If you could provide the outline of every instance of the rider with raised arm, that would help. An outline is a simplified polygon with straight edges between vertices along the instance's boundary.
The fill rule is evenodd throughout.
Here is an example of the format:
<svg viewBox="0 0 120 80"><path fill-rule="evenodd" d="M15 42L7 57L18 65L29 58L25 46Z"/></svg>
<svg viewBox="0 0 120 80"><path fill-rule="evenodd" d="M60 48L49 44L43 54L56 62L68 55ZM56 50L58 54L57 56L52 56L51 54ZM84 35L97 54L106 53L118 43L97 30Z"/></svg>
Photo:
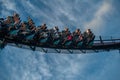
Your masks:
<svg viewBox="0 0 120 80"><path fill-rule="evenodd" d="M25 22L24 21L21 25L20 30L19 28L18 36L20 36L24 38L26 35L27 33L28 35L27 27L27 23Z"/></svg>
<svg viewBox="0 0 120 80"><path fill-rule="evenodd" d="M43 24L35 30L37 31L34 37L34 40L37 42L41 42L39 43L44 42L44 43L47 42L48 36L48 30L46 24L45 23Z"/></svg>
<svg viewBox="0 0 120 80"><path fill-rule="evenodd" d="M1 29L4 25L4 18L0 18L0 31Z"/></svg>
<svg viewBox="0 0 120 80"><path fill-rule="evenodd" d="M19 14L15 13L14 13L13 17L14 21L14 26L18 28L20 27L20 22L21 22Z"/></svg>
<svg viewBox="0 0 120 80"><path fill-rule="evenodd" d="M8 16L6 20L5 19L4 23L10 33L11 29L12 30L16 29L20 27L20 19L19 14L15 13L14 12L13 16Z"/></svg>
<svg viewBox="0 0 120 80"><path fill-rule="evenodd" d="M4 21L4 19L2 18L0 18L0 38L5 36L3 34L7 33L8 32L4 32L8 30L3 28L5 28Z"/></svg>
<svg viewBox="0 0 120 80"><path fill-rule="evenodd" d="M29 17L28 16L27 27L28 29L31 34L36 32L36 28L35 24L31 18Z"/></svg>
<svg viewBox="0 0 120 80"><path fill-rule="evenodd" d="M32 27L34 26L35 28L35 23L33 21L29 16L28 19L28 29L34 28Z"/></svg>

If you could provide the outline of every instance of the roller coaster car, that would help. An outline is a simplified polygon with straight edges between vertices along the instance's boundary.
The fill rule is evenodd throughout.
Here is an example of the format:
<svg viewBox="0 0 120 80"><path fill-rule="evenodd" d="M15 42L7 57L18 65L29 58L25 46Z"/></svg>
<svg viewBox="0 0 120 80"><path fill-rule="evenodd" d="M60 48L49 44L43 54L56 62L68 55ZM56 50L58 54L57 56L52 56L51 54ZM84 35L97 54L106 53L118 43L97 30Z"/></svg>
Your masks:
<svg viewBox="0 0 120 80"><path fill-rule="evenodd" d="M51 45L58 47L61 45L61 40L62 42L60 35L60 33L58 32L56 33L52 33L50 39L51 39L51 43L50 41Z"/></svg>
<svg viewBox="0 0 120 80"><path fill-rule="evenodd" d="M62 42L62 46L65 47L69 48L73 46L72 44L72 40L66 40L63 44Z"/></svg>
<svg viewBox="0 0 120 80"><path fill-rule="evenodd" d="M83 52L83 53L87 51L88 51L88 54L90 50L91 52L91 50L97 52L101 51L105 51L108 50L106 51L113 50L119 50L120 48L120 39L110 39L102 40L100 37L100 40L95 40L90 42L88 46L83 47L82 44L83 46L82 42L78 42L77 47L75 47L72 43L74 42L69 41L69 40L65 42L64 46L58 46L57 45L59 45L58 43L60 39L58 39L52 43L54 43L55 44L56 42L56 45L57 46L53 46L54 45L49 44L49 46L45 44L48 42L46 40L44 41L44 40L46 38L44 38L39 41L43 42L41 41L43 40L44 43L45 42L45 43L41 45L41 43L39 42L35 42L33 39L34 34L32 35L31 36L30 34L29 39L27 35L27 39L32 40L33 40L34 44L29 42L24 41L20 41L18 42L13 39L15 38L8 38L10 37L6 38L0 38L0 48L4 48L4 47L7 43L11 43L12 41L12 44L16 43L20 44L24 46L26 45L27 46L31 48L29 49L36 50L36 46L38 49L38 47L47 48L53 49L57 51L57 52L61 52L62 49L67 50L71 53L75 50L79 50ZM47 51L43 49L45 52ZM61 42L60 43L61 45Z"/></svg>
<svg viewBox="0 0 120 80"><path fill-rule="evenodd" d="M0 49L2 49L7 45L7 41L3 38L0 38Z"/></svg>
<svg viewBox="0 0 120 80"><path fill-rule="evenodd" d="M15 30L8 31L10 32L8 33L10 38L16 38L18 34L19 29L18 31L17 29Z"/></svg>
<svg viewBox="0 0 120 80"><path fill-rule="evenodd" d="M8 32L7 28L0 28L0 38L4 38L6 34L7 36Z"/></svg>
<svg viewBox="0 0 120 80"><path fill-rule="evenodd" d="M53 44L53 46L55 46L59 47L61 44L61 39L59 38L54 39L52 40Z"/></svg>

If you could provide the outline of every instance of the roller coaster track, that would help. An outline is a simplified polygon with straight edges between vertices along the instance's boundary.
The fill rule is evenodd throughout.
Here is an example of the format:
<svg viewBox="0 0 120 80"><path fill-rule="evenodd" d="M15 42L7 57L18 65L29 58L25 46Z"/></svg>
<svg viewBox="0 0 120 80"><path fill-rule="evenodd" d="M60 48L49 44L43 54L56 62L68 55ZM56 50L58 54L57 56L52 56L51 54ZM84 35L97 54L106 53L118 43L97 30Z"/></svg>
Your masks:
<svg viewBox="0 0 120 80"><path fill-rule="evenodd" d="M74 54L89 53L96 53L103 52L107 51L108 52L112 50L119 50L120 53L120 39L118 38L119 39L115 38L107 39L102 39L102 38L100 35L99 38L97 40L95 39L93 44L92 46L88 46L82 47L84 46L80 47L63 47L59 46L47 45L42 45L38 43L30 43L26 41L17 41L12 38L7 37L3 39L1 37L0 41L1 39L1 43L4 42L5 42L5 45L8 45L21 48L25 49L29 49L34 51L38 51L46 53L59 53L70 54Z"/></svg>

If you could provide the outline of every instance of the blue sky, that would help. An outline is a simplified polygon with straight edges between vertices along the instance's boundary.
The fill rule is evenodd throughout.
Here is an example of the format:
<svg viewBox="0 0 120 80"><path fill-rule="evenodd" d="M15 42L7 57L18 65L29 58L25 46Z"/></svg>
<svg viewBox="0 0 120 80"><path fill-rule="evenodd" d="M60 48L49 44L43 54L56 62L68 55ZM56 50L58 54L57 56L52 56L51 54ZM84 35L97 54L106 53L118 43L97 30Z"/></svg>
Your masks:
<svg viewBox="0 0 120 80"><path fill-rule="evenodd" d="M21 49L9 46L6 46L0 53L0 76L1 80L120 80L120 69L119 71L120 63L120 55L118 51L104 52L97 54L77 54L73 55L61 54L45 54L41 52ZM105 37L105 38L109 36L119 37L120 31L119 26L120 28L119 20L120 22L120 10L119 6L120 2L119 0L20 0L22 1L16 0L1 0L0 3L0 17L5 17L14 13L12 12L17 12L20 14L21 18L23 21L27 19L27 16L31 16L34 21L35 21L36 25L39 25L43 23L46 23L50 29L56 25L58 25L61 30L66 26L68 26L69 27L71 31L73 31L77 28L80 28L83 33L87 28L93 29L92 30L95 34L97 36L101 35Z"/></svg>

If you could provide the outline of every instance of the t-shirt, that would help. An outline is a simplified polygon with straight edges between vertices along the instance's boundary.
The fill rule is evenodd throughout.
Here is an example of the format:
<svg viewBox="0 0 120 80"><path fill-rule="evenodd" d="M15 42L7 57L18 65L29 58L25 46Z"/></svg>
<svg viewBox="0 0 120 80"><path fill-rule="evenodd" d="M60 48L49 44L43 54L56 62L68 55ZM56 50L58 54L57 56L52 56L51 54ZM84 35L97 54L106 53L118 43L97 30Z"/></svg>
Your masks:
<svg viewBox="0 0 120 80"><path fill-rule="evenodd" d="M67 40L72 40L72 36L70 35L68 35L67 38Z"/></svg>

